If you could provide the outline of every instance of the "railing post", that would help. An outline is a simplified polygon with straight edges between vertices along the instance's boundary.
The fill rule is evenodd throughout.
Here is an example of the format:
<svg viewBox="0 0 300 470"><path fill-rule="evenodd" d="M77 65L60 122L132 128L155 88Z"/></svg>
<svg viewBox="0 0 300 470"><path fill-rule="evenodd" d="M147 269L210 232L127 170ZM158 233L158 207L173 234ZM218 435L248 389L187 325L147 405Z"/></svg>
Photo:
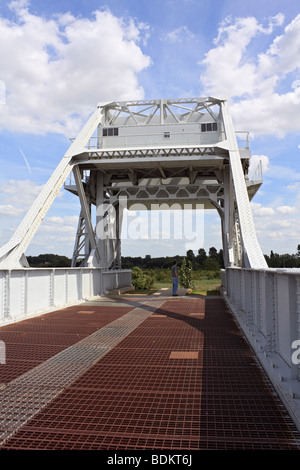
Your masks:
<svg viewBox="0 0 300 470"><path fill-rule="evenodd" d="M278 312L278 352L282 358L286 361L290 368L291 365L291 346L293 338L295 338L296 318L296 308L295 297L292 292L292 284L289 282L293 279L285 273L278 270L276 274L278 295L277 294Z"/></svg>
<svg viewBox="0 0 300 470"><path fill-rule="evenodd" d="M3 319L5 320L10 318L10 279L11 273L9 270L5 271L4 280L4 286L3 305Z"/></svg>
<svg viewBox="0 0 300 470"><path fill-rule="evenodd" d="M5 272L1 271L0 276L0 303L0 320L3 321L4 317L4 308L5 290L5 280L4 273Z"/></svg>
<svg viewBox="0 0 300 470"><path fill-rule="evenodd" d="M254 308L255 290L254 292L255 278L255 272L248 270L248 274L247 291L248 294L246 298L246 322L247 326L253 325Z"/></svg>
<svg viewBox="0 0 300 470"><path fill-rule="evenodd" d="M23 273L22 277L21 292L21 312L23 316L26 316L27 312L27 308L28 288L28 274L27 270Z"/></svg>
<svg viewBox="0 0 300 470"><path fill-rule="evenodd" d="M277 287L276 276L273 272L269 274L270 282L270 299L269 306L270 304L271 326L271 341L270 348L271 346L271 351L277 352L278 350L278 315L277 292Z"/></svg>
<svg viewBox="0 0 300 470"><path fill-rule="evenodd" d="M55 270L53 268L51 271L50 269L49 284L49 292L50 290L49 297L49 303L50 307L54 307L55 303L54 296L55 296L54 289L54 274Z"/></svg>
<svg viewBox="0 0 300 470"><path fill-rule="evenodd" d="M100 295L103 296L104 294L103 276L103 268L100 268Z"/></svg>
<svg viewBox="0 0 300 470"><path fill-rule="evenodd" d="M275 289L275 276L273 272L266 271L264 278L265 283L264 302L264 333L267 341L265 350L269 352L277 352L278 348L278 340L277 336L278 326L277 327L278 319Z"/></svg>
<svg viewBox="0 0 300 470"><path fill-rule="evenodd" d="M240 310L241 318L243 319L243 323L245 321L246 313L246 301L247 277L247 271L243 270L241 270L241 274L240 279L241 279L240 284Z"/></svg>

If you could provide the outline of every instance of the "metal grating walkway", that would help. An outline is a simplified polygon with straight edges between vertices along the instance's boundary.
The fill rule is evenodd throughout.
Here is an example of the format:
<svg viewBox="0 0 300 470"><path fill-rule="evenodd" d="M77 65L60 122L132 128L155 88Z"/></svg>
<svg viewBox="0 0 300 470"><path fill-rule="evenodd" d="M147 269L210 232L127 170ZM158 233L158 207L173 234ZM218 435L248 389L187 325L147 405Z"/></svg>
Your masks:
<svg viewBox="0 0 300 470"><path fill-rule="evenodd" d="M300 449L299 434L269 383L221 297L208 298L172 297L163 296L137 297L125 295L121 298L80 305L0 328L0 339L6 343L7 363L0 366L0 448L20 450L149 450L158 449L191 451L195 450Z"/></svg>

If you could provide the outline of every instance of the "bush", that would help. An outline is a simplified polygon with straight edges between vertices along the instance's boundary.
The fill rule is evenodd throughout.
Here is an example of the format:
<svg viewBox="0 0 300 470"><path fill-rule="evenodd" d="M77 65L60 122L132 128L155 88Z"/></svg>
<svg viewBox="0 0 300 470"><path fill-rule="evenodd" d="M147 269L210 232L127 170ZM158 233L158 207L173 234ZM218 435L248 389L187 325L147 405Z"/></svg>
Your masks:
<svg viewBox="0 0 300 470"><path fill-rule="evenodd" d="M180 287L186 288L188 289L193 288L192 273L192 265L190 261L186 261L185 257L182 262L181 267L179 270L179 283Z"/></svg>
<svg viewBox="0 0 300 470"><path fill-rule="evenodd" d="M151 274L144 272L139 268L135 266L132 270L132 283L136 290L148 290L152 288L154 283L154 278Z"/></svg>
<svg viewBox="0 0 300 470"><path fill-rule="evenodd" d="M205 270L216 271L220 271L220 266L217 260L213 258L207 258L204 263L204 265L203 265Z"/></svg>
<svg viewBox="0 0 300 470"><path fill-rule="evenodd" d="M151 273L152 273L154 277L156 282L163 283L170 283L171 281L171 271L168 267L168 269L162 268L154 268L156 269L151 269Z"/></svg>

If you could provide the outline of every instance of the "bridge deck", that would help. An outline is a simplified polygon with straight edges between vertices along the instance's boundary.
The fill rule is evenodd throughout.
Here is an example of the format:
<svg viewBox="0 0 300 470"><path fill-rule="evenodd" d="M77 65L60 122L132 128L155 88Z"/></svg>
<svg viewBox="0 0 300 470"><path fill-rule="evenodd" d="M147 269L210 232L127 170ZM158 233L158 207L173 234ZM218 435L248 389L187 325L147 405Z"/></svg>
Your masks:
<svg viewBox="0 0 300 470"><path fill-rule="evenodd" d="M6 344L6 364L0 364L0 449L71 450L114 450L172 449L189 451L203 449L300 449L299 434L264 374L221 297L169 297L167 291L165 295L141 296L126 295L78 305L0 328L0 339Z"/></svg>

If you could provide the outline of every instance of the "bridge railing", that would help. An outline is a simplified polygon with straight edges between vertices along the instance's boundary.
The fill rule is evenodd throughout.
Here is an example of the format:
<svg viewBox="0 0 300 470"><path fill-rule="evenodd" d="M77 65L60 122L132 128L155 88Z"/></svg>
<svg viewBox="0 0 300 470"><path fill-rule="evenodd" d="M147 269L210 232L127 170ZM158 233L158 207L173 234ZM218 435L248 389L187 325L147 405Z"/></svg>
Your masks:
<svg viewBox="0 0 300 470"><path fill-rule="evenodd" d="M34 315L39 314L86 300L90 300L105 294L112 289L131 286L131 270L120 270L110 271L100 268L21 268L23 269L4 270L0 270L0 325L6 324L24 319Z"/></svg>
<svg viewBox="0 0 300 470"><path fill-rule="evenodd" d="M300 269L268 269L264 270L233 268L228 268L222 272L222 283L224 297L246 337L255 352L258 359L288 408L300 430Z"/></svg>

